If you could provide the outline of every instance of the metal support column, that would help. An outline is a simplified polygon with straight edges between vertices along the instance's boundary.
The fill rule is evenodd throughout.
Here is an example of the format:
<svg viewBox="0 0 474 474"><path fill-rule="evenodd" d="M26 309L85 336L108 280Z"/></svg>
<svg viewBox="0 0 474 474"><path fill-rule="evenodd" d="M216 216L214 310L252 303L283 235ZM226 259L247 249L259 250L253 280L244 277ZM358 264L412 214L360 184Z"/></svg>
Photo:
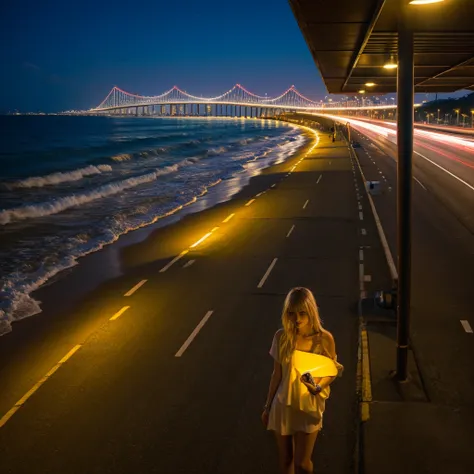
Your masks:
<svg viewBox="0 0 474 474"><path fill-rule="evenodd" d="M398 66L397 89L398 112L397 117L397 134L398 156L397 170L398 178L397 182L398 258L397 328L397 359L396 378L400 381L406 381L409 373L407 372L410 318L411 286L411 237L412 211L411 207L412 191L412 172L414 105L414 51L413 34L408 7L405 2L401 2L400 12L398 24Z"/></svg>

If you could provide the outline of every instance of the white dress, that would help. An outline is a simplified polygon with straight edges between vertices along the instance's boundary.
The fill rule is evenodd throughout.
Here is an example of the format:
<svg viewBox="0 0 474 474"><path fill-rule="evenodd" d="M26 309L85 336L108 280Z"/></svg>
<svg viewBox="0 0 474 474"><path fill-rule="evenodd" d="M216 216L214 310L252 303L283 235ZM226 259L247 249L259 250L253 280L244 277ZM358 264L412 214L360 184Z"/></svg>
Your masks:
<svg viewBox="0 0 474 474"><path fill-rule="evenodd" d="M331 392L329 386L324 389L321 393L315 396L311 395L312 406L310 410L302 411L301 400L306 397L308 390L306 386L302 384L293 363L293 356L288 363L284 360L280 362L279 347L279 335L277 331L274 337L270 351L270 355L278 362L282 364L282 379L272 402L269 415L268 430L272 430L282 435L292 435L297 432L312 433L322 428L323 415L325 408L325 402ZM320 338L313 347L312 353L319 354L323 354L323 349ZM338 368L342 368L341 364L337 364Z"/></svg>

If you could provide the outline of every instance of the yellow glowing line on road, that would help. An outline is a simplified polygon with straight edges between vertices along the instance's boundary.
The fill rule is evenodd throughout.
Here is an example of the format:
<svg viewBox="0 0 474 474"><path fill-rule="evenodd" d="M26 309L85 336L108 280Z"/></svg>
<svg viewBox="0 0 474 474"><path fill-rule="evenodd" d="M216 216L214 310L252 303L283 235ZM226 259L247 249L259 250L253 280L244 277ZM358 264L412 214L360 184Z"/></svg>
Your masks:
<svg viewBox="0 0 474 474"><path fill-rule="evenodd" d="M63 364L79 349L83 346L81 345L77 345L67 353L53 368L48 371L46 375L41 378L25 395L18 400L15 404L0 420L0 428L6 424L6 423L31 396L32 394L36 392L41 385Z"/></svg>
<svg viewBox="0 0 474 474"><path fill-rule="evenodd" d="M109 319L111 321L113 321L117 319L126 311L131 307L129 306L125 306L122 308Z"/></svg>
<svg viewBox="0 0 474 474"><path fill-rule="evenodd" d="M130 296L148 281L149 280L144 279L137 284L126 293L123 295L126 297Z"/></svg>
<svg viewBox="0 0 474 474"><path fill-rule="evenodd" d="M368 421L370 418L369 404L367 402L363 402L360 404L361 414L361 421L364 422Z"/></svg>
<svg viewBox="0 0 474 474"><path fill-rule="evenodd" d="M229 221L234 217L235 213L233 213L229 215L223 222L223 223L227 223Z"/></svg>
<svg viewBox="0 0 474 474"><path fill-rule="evenodd" d="M372 401L372 395L370 373L370 362L368 344L368 339L367 330L363 329L361 332L362 361L362 402L368 402Z"/></svg>
<svg viewBox="0 0 474 474"><path fill-rule="evenodd" d="M62 364L66 362L81 346L82 345L77 345L67 353L59 362L59 364Z"/></svg>
<svg viewBox="0 0 474 474"><path fill-rule="evenodd" d="M161 273L166 272L174 263L180 259L186 254L190 251L188 250L184 250L164 267L159 271Z"/></svg>
<svg viewBox="0 0 474 474"><path fill-rule="evenodd" d="M212 235L212 232L210 232L206 234L200 239L196 242L190 246L190 248L194 248L195 247L201 243L210 236Z"/></svg>
<svg viewBox="0 0 474 474"><path fill-rule="evenodd" d="M252 199L245 204L246 207L252 204L255 200L256 199Z"/></svg>

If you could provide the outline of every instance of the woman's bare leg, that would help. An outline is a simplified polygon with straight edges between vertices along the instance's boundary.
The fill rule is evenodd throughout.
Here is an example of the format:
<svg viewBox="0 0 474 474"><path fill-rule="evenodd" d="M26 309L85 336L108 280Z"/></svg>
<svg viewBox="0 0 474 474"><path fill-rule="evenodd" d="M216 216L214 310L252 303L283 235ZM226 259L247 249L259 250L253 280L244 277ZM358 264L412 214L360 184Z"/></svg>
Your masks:
<svg viewBox="0 0 474 474"><path fill-rule="evenodd" d="M318 430L313 433L308 433L298 432L294 435L295 443L295 450L294 454L295 470L295 474L312 474L313 470L312 455L315 443L318 434Z"/></svg>
<svg viewBox="0 0 474 474"><path fill-rule="evenodd" d="M281 435L275 432L278 449L279 455L280 470L282 474L294 474L294 449L293 436L289 435Z"/></svg>

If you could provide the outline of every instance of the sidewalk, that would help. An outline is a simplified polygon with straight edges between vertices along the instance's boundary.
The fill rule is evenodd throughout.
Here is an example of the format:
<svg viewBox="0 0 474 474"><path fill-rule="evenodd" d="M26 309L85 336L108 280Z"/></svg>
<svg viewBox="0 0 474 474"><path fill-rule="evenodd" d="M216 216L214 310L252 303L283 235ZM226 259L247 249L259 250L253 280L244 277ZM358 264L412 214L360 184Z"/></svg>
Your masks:
<svg viewBox="0 0 474 474"><path fill-rule="evenodd" d="M368 339L372 400L369 404L369 419L361 424L361 441L362 455L360 472L367 474L396 474L400 473L415 474L472 474L474 470L474 459L469 455L474 437L474 410L431 403L426 397L412 350L410 352L409 369L410 377L408 382L400 384L392 380L390 372L395 368L396 342L396 332L395 319L384 320L369 310L365 316Z"/></svg>
<svg viewBox="0 0 474 474"><path fill-rule="evenodd" d="M375 290L390 288L391 276L365 191L364 196L364 209L369 215L367 232L370 237L368 244L370 260L367 264L375 278L366 287L367 293L361 304L361 319L363 336L361 345L362 361L361 413L359 473L370 474L446 474L472 474L474 470L474 460L471 455L474 436L474 404L458 406L448 403L435 403L430 399L423 380L423 368L416 356L417 345L412 340L409 355L409 377L407 382L399 383L391 377L396 365L396 315L394 311L381 309L374 304L373 295ZM369 172L365 179L378 179L375 173L372 177ZM450 380L442 380L438 383L449 385Z"/></svg>

